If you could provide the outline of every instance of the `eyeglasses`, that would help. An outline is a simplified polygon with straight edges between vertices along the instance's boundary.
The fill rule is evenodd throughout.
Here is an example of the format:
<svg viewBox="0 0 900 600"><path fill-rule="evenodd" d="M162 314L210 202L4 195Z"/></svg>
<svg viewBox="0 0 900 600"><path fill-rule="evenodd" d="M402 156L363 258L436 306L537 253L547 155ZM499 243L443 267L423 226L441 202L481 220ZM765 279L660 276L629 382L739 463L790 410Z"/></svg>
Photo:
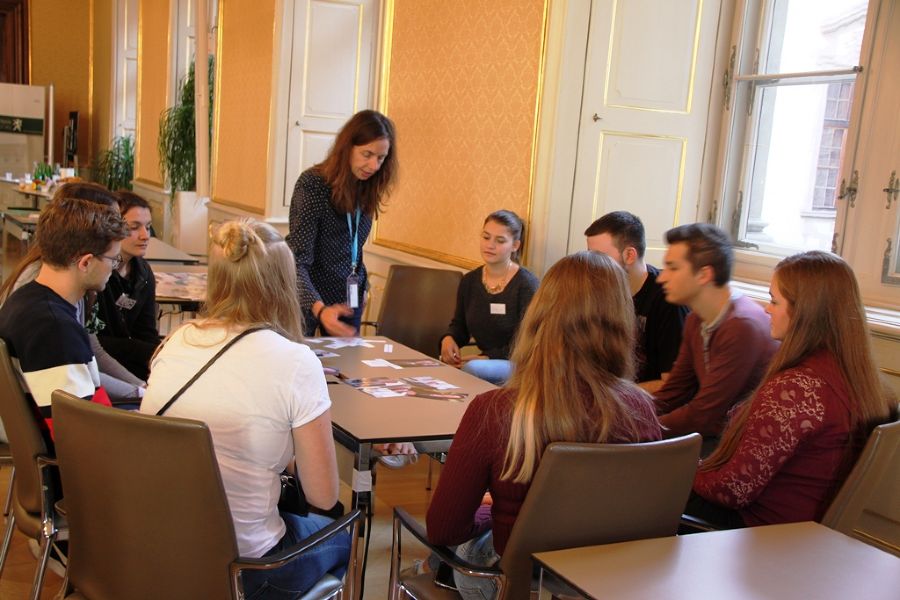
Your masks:
<svg viewBox="0 0 900 600"><path fill-rule="evenodd" d="M100 258L109 260L111 263L111 269L117 269L123 262L121 255L114 256L98 255L94 255Z"/></svg>

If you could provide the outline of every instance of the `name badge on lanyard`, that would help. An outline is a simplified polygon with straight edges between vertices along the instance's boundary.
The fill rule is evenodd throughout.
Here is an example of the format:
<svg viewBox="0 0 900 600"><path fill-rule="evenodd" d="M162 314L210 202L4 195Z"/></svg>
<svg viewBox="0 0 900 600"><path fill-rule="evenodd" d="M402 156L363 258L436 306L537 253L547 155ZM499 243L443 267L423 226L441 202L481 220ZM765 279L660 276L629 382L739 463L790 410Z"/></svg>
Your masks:
<svg viewBox="0 0 900 600"><path fill-rule="evenodd" d="M347 305L351 308L355 309L359 307L359 278L357 274L358 256L358 238L360 218L360 210L358 206L355 211L356 215L356 227L354 232L350 214L346 214L350 241L351 267L351 273L348 277L346 282L347 298Z"/></svg>

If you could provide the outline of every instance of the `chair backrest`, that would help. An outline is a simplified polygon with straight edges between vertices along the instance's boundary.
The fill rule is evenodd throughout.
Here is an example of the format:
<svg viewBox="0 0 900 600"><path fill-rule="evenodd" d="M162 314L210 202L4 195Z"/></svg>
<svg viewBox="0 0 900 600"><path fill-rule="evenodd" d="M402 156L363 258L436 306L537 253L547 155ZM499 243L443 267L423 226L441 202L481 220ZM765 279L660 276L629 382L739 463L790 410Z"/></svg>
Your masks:
<svg viewBox="0 0 900 600"><path fill-rule="evenodd" d="M52 395L58 460L65 496L67 518L70 530L68 573L70 585L87 598L230 598L229 564L239 557L233 525L208 427L200 421L143 415L87 402L58 389Z"/></svg>
<svg viewBox="0 0 900 600"><path fill-rule="evenodd" d="M40 514L42 501L40 477L36 460L37 456L47 456L47 447L39 429L36 412L33 405L27 398L11 360L6 342L0 339L0 416L6 429L16 471L15 488L16 499L21 508L32 514Z"/></svg>
<svg viewBox="0 0 900 600"><path fill-rule="evenodd" d="M638 444L603 444L553 443L546 448L526 498L514 525L500 564L506 578L505 600L529 598L532 570L531 554L537 552L675 535L689 494L697 466L702 438L698 433L678 438Z"/></svg>
<svg viewBox="0 0 900 600"><path fill-rule="evenodd" d="M857 462L821 521L824 525L894 554L900 557L900 420L875 427Z"/></svg>
<svg viewBox="0 0 900 600"><path fill-rule="evenodd" d="M439 356L441 339L446 332L454 313L457 291L462 275L459 271L402 265L392 265L389 271L381 306L377 333L435 358Z"/></svg>

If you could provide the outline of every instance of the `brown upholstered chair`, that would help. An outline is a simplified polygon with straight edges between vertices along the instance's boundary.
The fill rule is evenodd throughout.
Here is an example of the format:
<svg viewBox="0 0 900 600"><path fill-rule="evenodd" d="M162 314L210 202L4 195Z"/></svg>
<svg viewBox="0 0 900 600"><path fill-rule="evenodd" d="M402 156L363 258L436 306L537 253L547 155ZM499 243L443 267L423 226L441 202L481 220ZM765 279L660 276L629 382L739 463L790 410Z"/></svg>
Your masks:
<svg viewBox="0 0 900 600"><path fill-rule="evenodd" d="M861 455L847 479L832 502L822 521L824 525L900 557L900 420L895 422L878 426L873 430Z"/></svg>
<svg viewBox="0 0 900 600"><path fill-rule="evenodd" d="M403 265L392 265L389 270L381 305L378 322L366 322L362 324L374 326L377 335L385 336L431 357L439 358L440 342L454 314L457 291L462 275L459 271Z"/></svg>
<svg viewBox="0 0 900 600"><path fill-rule="evenodd" d="M65 527L63 521L57 516L54 505L60 497L54 469L55 461L49 456L47 446L40 432L31 402L27 399L11 362L6 343L0 339L0 415L6 428L15 469L15 479L11 507L0 555L0 575L4 568L14 530L18 528L26 536L39 540L41 552L33 583L31 598L36 600L39 596L52 542L56 539L60 529Z"/></svg>
<svg viewBox="0 0 900 600"><path fill-rule="evenodd" d="M239 557L234 529L209 430L203 422L133 413L85 402L59 390L53 393L53 408L60 472L66 491L66 509L70 527L66 598L103 599L110 598L151 599L242 598L240 571L247 569L268 569L281 566L322 541L350 527L353 543L346 584L328 574L303 598L351 597L356 575L356 539L361 512L354 511L290 549L270 557L255 559Z"/></svg>
<svg viewBox="0 0 900 600"><path fill-rule="evenodd" d="M391 600L398 600L406 596L421 600L436 598L459 598L456 594L435 586L430 573L402 579L399 574L402 526L435 552L457 572L497 579L499 599L516 600L529 598L532 582L532 554L536 552L674 535L691 487L699 456L701 438L697 433L678 438L639 444L591 444L553 443L545 450L527 496L513 528L498 569L464 564L450 549L428 545L426 531L401 508L395 508L391 571Z"/></svg>

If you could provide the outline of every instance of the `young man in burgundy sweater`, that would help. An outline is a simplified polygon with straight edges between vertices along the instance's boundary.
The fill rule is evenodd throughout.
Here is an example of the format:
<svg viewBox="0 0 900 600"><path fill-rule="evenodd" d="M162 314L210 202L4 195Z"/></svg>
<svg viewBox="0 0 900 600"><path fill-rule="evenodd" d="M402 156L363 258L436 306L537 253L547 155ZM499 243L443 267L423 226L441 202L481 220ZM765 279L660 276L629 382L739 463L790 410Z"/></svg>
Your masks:
<svg viewBox="0 0 900 600"><path fill-rule="evenodd" d="M668 247L664 260L664 269L656 280L662 285L667 302L688 306L692 312L686 319L679 354L665 383L655 394L656 408L668 437L698 432L705 437L704 452L713 450L726 422L727 413L733 405L749 396L759 383L778 344L771 338L769 317L758 303L734 292L729 285L734 257L731 242L724 231L710 224L696 223L673 228L666 233Z"/></svg>

